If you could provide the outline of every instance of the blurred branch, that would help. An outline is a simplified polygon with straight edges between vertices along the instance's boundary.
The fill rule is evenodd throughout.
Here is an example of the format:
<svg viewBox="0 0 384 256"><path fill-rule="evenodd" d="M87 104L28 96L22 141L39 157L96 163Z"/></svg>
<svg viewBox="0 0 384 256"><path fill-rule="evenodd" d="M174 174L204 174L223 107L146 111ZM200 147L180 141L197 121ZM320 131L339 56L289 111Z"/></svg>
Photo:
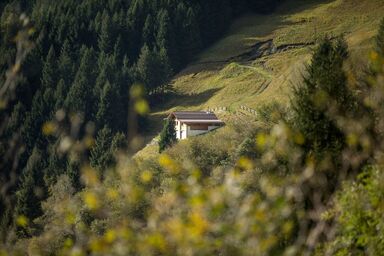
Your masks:
<svg viewBox="0 0 384 256"><path fill-rule="evenodd" d="M15 59L13 64L6 73L6 79L4 83L0 89L0 108L6 108L9 99L8 98L11 93L16 89L17 85L17 81L21 71L21 67L29 52L34 48L35 44L31 39L31 36L34 34L35 30L29 18L24 14L20 14L19 20L21 27L14 39L17 49Z"/></svg>

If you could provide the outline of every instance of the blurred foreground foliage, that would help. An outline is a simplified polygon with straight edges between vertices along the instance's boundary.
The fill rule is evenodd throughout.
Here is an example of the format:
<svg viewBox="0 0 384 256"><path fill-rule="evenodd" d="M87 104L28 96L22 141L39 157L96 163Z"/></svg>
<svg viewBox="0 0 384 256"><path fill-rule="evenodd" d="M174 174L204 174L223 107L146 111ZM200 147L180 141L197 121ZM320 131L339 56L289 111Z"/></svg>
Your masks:
<svg viewBox="0 0 384 256"><path fill-rule="evenodd" d="M50 195L41 206L43 215L35 220L19 215L16 225L32 234L31 238L12 240L3 245L3 254L58 255L311 255L382 255L384 250L383 238L384 216L383 164L384 98L384 55L377 49L371 53L369 69L362 77L356 77L352 71L346 71L344 60L348 57L346 45L342 39L332 42L325 38L315 51L312 63L308 66L303 85L295 90L291 109L283 118L269 119L253 127L235 123L225 131L179 143L162 154L145 160L128 158L122 153L115 166L101 178L97 170L85 164L81 168L83 189L78 193L67 175L62 175L49 190ZM107 161L109 157L99 158L99 151L95 149L93 155L95 161ZM279 111L280 107L271 105L267 108ZM104 130L99 136L107 137L108 131Z"/></svg>

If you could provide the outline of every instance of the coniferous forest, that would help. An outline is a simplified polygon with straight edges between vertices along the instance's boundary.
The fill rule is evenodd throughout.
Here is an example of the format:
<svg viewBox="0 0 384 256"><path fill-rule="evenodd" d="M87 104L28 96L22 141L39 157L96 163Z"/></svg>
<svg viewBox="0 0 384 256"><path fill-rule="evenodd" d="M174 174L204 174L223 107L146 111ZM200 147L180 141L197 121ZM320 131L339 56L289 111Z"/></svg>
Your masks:
<svg viewBox="0 0 384 256"><path fill-rule="evenodd" d="M33 219L42 214L40 202L46 198L48 188L56 182L58 175L67 174L77 190L81 189L79 178L79 168L82 161L89 160L93 167L102 170L113 163L111 152L124 145L123 141L128 134L129 109L136 108L131 102L130 91L143 95L140 91L145 91L150 104L155 104L161 99L164 88L172 75L186 65L201 50L211 44L226 31L232 19L250 8L257 12L270 12L276 3L269 1L173 1L123 0L101 1L89 0L80 2L69 0L54 2L34 0L2 2L0 59L1 84L5 83L5 73L17 54L13 40L26 21L34 29L31 39L35 45L22 65L22 75L19 79L17 88L7 99L6 105L1 114L2 119L0 152L1 158L1 183L4 188L0 203L2 237L6 236L15 216L23 215ZM70 158L51 131L53 125L50 120L57 120L71 137L83 141L88 150L82 151L84 155ZM146 112L147 107L139 102L139 110ZM95 146L91 147L90 136L96 137ZM18 19L23 12L29 21ZM131 88L136 83L143 84L142 88ZM139 118L139 126L145 123L144 118ZM21 232L18 236L27 236L31 234ZM37 187L40 193L33 193Z"/></svg>
<svg viewBox="0 0 384 256"><path fill-rule="evenodd" d="M313 5L301 3L294 11L314 8L313 13L295 17L289 11L295 1L285 0L86 0L82 1L4 0L0 4L0 255L382 255L384 250L383 132L384 128L384 19L374 31L372 38L368 57L348 45L357 41L354 37L346 39L346 33L318 35L316 23L314 36L306 42L301 37L295 42L296 31L279 35L280 26L303 26L316 22L316 12L331 11L338 4L352 7L355 0L344 0L323 8L329 1L313 1ZM246 21L275 23L276 16L280 19L276 26L260 25L261 35L249 51L229 59L221 68L202 75L213 76L212 83L245 75L244 81L254 76L274 79L273 63L288 61L290 50L297 50L295 58L301 58L306 47L308 60L302 67L299 80L292 82L288 105L278 101L263 104L250 116L241 109L224 111L225 126L203 136L177 141L175 121L160 111L164 129L146 147L155 147L155 151L143 156L137 153L144 144L143 135L155 127L149 114L151 110L172 103L172 82L182 70L195 61L205 51L218 51L215 43ZM185 107L196 108L200 105L186 97ZM249 89L237 88L230 92L230 98ZM263 37L267 30L276 36L277 40ZM204 94L186 92L187 96L205 98ZM200 79L199 74L192 72L187 79ZM323 22L338 22L344 18L340 16ZM357 67L352 64L356 59L365 64ZM290 36L293 42L277 44ZM248 28L233 37L252 29Z"/></svg>

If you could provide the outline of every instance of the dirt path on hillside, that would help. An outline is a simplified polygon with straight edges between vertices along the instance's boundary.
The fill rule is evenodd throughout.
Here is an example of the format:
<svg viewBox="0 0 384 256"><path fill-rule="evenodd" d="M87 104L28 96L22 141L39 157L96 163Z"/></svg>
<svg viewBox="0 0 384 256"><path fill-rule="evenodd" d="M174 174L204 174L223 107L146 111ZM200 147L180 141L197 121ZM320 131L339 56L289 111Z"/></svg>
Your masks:
<svg viewBox="0 0 384 256"><path fill-rule="evenodd" d="M211 64L217 64L235 62L246 62L255 60L264 57L283 52L294 49L306 47L315 45L315 41L310 42L296 43L288 44L284 44L277 46L275 46L273 39L269 39L264 41L259 42L251 46L249 50L241 54L228 58L224 60L212 61L207 61L197 62L192 65Z"/></svg>
<svg viewBox="0 0 384 256"><path fill-rule="evenodd" d="M303 48L316 45L316 41L306 42L293 43L289 44L284 44L277 46L274 43L274 39L269 39L267 40L258 42L251 46L248 50L241 54L228 58L224 60L210 61L204 61L192 63L189 67L178 74L177 77L189 74L193 74L195 76L202 71L207 70L219 70L228 64L234 62L245 68L253 69L258 70L254 66L246 65L258 59L280 53L296 49ZM329 39L333 40L338 37L332 37ZM269 70L263 65L262 65L267 72Z"/></svg>
<svg viewBox="0 0 384 256"><path fill-rule="evenodd" d="M302 48L315 45L316 41L309 42L286 44L276 46L273 39L269 39L267 40L258 42L250 47L244 52L240 54L223 60L211 61L202 61L193 63L189 67L178 74L177 77L190 74L196 75L202 71L207 70L220 70L224 66L230 63L236 62L240 65L245 68L253 69L257 69L252 66L247 64L261 58L273 55L279 53L295 49Z"/></svg>

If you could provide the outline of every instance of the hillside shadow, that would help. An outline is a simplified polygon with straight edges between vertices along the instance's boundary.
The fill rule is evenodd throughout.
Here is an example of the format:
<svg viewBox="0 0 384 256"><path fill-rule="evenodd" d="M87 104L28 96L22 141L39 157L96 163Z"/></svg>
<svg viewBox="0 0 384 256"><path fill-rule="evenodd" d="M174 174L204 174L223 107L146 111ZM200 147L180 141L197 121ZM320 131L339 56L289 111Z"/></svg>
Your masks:
<svg viewBox="0 0 384 256"><path fill-rule="evenodd" d="M291 15L297 13L302 12L309 9L312 9L317 6L323 4L327 4L338 1L336 0L289 0L277 9L275 13L277 14L286 15ZM290 6L291 4L292 8L286 8ZM295 4L297 6L292 6Z"/></svg>
<svg viewBox="0 0 384 256"><path fill-rule="evenodd" d="M331 3L337 0L287 0L274 12L270 14L260 14L248 13L234 20L227 32L223 35L221 40L218 41L205 50L200 54L200 58L204 53L211 50L215 52L218 45L225 45L228 49L232 46L226 40L230 41L230 37L234 35L237 31L247 27L253 27L252 23L257 24L257 32L249 32L242 33L241 44L244 45L244 49L230 57L222 58L218 57L214 60L205 61L203 56L201 60L196 60L178 73L175 77L176 78L188 75L194 75L204 71L216 71L221 69L233 61L242 61L237 58L255 50L254 48L264 41L262 40L256 40L253 38L267 38L263 40L273 39L273 33L277 30L287 26L296 25L307 21L291 21L286 19L286 15L292 15L316 8L318 5Z"/></svg>
<svg viewBox="0 0 384 256"><path fill-rule="evenodd" d="M191 63L185 68L175 75L175 79L185 76L192 75L196 75L201 72L204 71L219 71L223 68L228 64L229 64L229 61L225 60L224 61L220 61L202 62L197 62Z"/></svg>
<svg viewBox="0 0 384 256"><path fill-rule="evenodd" d="M206 102L211 98L218 92L222 89L220 88L213 88L200 93L188 93L182 94L178 92L174 91L170 91L165 95L163 100L164 104L161 104L160 108L155 108L154 111L157 112L161 112L166 111L177 106L178 108L182 109L187 107L190 108L196 107Z"/></svg>

